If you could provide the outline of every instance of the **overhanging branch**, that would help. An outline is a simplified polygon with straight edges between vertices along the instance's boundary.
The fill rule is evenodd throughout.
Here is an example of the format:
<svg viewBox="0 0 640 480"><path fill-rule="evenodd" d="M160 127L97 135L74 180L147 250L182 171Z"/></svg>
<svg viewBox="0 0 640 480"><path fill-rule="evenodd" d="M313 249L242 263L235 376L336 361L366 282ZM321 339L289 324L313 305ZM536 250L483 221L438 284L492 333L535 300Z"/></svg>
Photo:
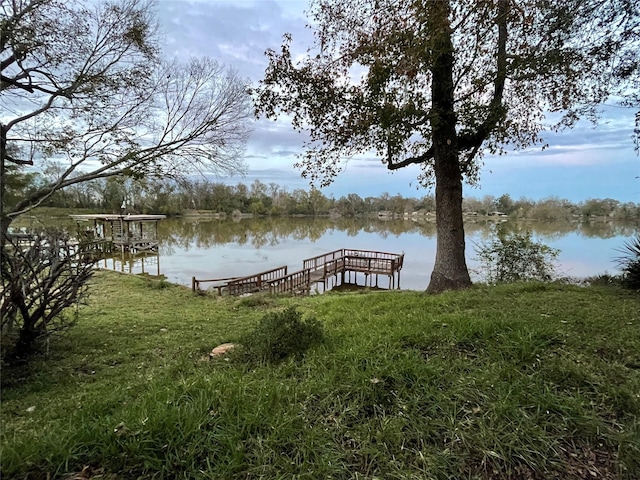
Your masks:
<svg viewBox="0 0 640 480"><path fill-rule="evenodd" d="M403 160L394 162L390 155L387 159L387 166L388 170L396 170L414 164L420 164L425 162L433 158L434 152L433 147L430 147L426 152L421 155L415 157L411 157Z"/></svg>
<svg viewBox="0 0 640 480"><path fill-rule="evenodd" d="M32 159L28 160L17 159L8 155L4 154L4 160L13 163L17 165L29 165L33 167L34 163Z"/></svg>

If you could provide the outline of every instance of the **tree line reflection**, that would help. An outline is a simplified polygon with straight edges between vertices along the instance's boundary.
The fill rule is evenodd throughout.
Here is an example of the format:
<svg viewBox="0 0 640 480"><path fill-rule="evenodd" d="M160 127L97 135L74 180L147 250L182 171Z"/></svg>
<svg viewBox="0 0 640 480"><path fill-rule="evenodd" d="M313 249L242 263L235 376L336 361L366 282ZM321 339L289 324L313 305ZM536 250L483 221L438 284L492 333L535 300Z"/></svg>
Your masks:
<svg viewBox="0 0 640 480"><path fill-rule="evenodd" d="M256 248L278 245L288 239L316 241L330 232L344 232L350 237L355 237L362 233L375 233L383 239L406 234L417 234L429 238L436 237L435 221L425 219L407 220L402 219L383 221L385 220L354 218L279 217L228 219L224 220L202 217L173 217L160 222L158 232L160 243L168 254L174 248L197 248L204 249L223 244L251 245ZM488 238L499 228L508 233L523 233L528 231L544 240L555 240L572 233L592 238L631 237L639 228L631 222L611 221L582 222L552 221L512 221L498 222L486 220L472 221L465 223L465 234Z"/></svg>

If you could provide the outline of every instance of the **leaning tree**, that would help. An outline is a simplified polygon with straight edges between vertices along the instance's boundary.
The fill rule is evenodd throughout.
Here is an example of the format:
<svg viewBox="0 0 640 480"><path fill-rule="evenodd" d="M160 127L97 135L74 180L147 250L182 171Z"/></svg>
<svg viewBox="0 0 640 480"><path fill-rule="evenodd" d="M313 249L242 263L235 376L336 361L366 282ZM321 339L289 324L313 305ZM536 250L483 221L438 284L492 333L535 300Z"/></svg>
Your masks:
<svg viewBox="0 0 640 480"><path fill-rule="evenodd" d="M559 129L573 126L579 118L597 119L598 106L607 100L638 107L639 6L635 0L566 0L561 2L545 0L314 0L311 6L311 27L315 32L315 44L301 61L293 61L290 35L286 34L280 51L267 51L269 64L256 93L256 114L274 118L282 114L289 115L295 128L311 132L298 166L311 181L326 185L341 171L345 158L374 151L390 171L416 164L421 167L420 182L425 185L435 184L437 231L437 252L428 292L468 287L471 283L466 263L462 207L463 182L477 183L483 154L494 154L542 143L541 132L546 128Z"/></svg>
<svg viewBox="0 0 640 480"><path fill-rule="evenodd" d="M0 271L0 333L4 339L19 330L13 356L27 357L37 339L49 334L66 309L83 296L94 258L72 249L64 234L57 232L33 235L25 240L8 235L10 222L66 187L95 179L128 176L137 178L181 176L194 169L230 173L244 170L241 154L247 137L251 106L246 84L237 74L208 59L193 59L186 63L161 61L151 0L0 0ZM24 180L21 165L49 172L35 188L19 191L15 188Z"/></svg>
<svg viewBox="0 0 640 480"><path fill-rule="evenodd" d="M246 141L251 110L246 82L234 72L209 59L193 59L186 63L161 61L152 2L145 0L2 0L0 8L0 153L3 232L14 218L37 205L57 191L71 185L99 178L118 176L178 176L196 168L219 173L231 173L244 170L241 154ZM38 189L10 204L4 193L7 165L31 165L41 168L47 162L57 162L57 175Z"/></svg>

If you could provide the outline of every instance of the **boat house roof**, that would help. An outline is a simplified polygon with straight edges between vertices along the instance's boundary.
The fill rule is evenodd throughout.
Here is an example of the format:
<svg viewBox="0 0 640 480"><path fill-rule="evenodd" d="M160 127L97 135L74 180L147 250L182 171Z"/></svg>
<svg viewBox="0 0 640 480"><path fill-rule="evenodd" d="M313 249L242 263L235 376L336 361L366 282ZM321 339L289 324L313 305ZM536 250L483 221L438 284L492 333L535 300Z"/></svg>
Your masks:
<svg viewBox="0 0 640 480"><path fill-rule="evenodd" d="M164 215L135 214L133 215L129 214L125 215L117 214L75 214L69 216L77 220L91 220L114 221L121 220L134 222L141 221L158 221L167 217Z"/></svg>

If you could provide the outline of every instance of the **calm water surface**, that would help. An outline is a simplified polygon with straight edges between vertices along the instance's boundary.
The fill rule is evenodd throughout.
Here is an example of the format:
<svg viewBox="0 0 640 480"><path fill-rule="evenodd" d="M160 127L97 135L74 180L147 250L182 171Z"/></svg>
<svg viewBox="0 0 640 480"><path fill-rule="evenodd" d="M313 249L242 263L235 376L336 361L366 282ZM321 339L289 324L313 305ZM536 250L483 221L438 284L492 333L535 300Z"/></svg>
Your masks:
<svg viewBox="0 0 640 480"><path fill-rule="evenodd" d="M164 219L159 226L160 246L159 265L149 258L144 262L110 262L107 267L138 273L142 270L151 274L162 273L171 282L190 286L192 276L201 279L223 278L253 274L284 265L292 272L301 269L304 259L342 248L373 250L406 254L400 282L403 289L423 290L427 285L434 263L436 243L434 224L400 220L388 221L341 219L336 220L303 218L295 219L243 219L239 221L198 218ZM559 275L580 278L606 273L617 273L614 258L618 255L617 248L636 231L634 227L602 222L585 225L565 223L509 223L501 227L520 232L531 231L535 239L561 251L557 263ZM496 226L490 223L482 222L466 224L468 266L472 270L478 266L474 247L491 236ZM387 287L386 278L380 277L380 287Z"/></svg>

